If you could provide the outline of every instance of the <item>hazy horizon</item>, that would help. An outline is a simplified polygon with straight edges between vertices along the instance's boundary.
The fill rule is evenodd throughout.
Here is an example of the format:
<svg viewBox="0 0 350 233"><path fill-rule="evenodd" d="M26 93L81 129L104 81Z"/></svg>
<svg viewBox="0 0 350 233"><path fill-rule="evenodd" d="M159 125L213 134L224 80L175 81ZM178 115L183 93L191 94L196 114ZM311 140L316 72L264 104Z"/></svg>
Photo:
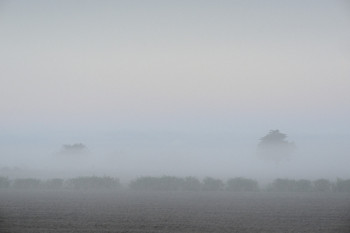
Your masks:
<svg viewBox="0 0 350 233"><path fill-rule="evenodd" d="M350 98L350 5L345 1L200 1L48 1L41 0L26 1L0 1L0 167L18 167L31 170L41 170L61 174L102 174L129 177L144 175L216 176L221 177L245 176L255 178L287 177L350 178L349 162L350 144L350 106L348 102ZM259 139L275 128L288 135L287 140L295 142L297 149L291 158L276 164L259 159L256 152ZM86 157L63 159L58 154L63 144L83 143L90 150Z"/></svg>

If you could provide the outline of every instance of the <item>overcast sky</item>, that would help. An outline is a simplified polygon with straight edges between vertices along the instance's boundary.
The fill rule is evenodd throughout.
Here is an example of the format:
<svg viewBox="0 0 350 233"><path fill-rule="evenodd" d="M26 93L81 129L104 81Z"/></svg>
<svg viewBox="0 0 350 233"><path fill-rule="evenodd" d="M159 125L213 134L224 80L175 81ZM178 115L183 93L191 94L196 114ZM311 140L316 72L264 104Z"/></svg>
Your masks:
<svg viewBox="0 0 350 233"><path fill-rule="evenodd" d="M156 132L217 133L226 133L230 136L247 140L247 144L253 144L271 129L280 129L295 140L302 135L323 135L332 138L339 136L349 139L350 123L350 4L345 1L302 0L288 1L128 1L36 1L2 1L0 5L0 132L2 152L20 156L23 144L35 146L51 147L54 152L61 144L79 142L104 145L108 143L111 151L118 150L118 142L114 148L111 141L121 139L123 132L142 132L146 135ZM342 147L349 149L344 140ZM152 138L143 137L152 143ZM129 141L137 140L130 136Z"/></svg>

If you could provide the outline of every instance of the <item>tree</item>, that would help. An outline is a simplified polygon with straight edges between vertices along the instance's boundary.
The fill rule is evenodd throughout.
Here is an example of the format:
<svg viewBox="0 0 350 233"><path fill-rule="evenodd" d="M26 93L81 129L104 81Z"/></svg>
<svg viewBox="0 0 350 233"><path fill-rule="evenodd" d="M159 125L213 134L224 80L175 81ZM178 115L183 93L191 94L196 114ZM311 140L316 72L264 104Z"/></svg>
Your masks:
<svg viewBox="0 0 350 233"><path fill-rule="evenodd" d="M61 153L66 154L82 154L87 152L87 148L84 144L80 143L77 143L73 144L66 144L62 146Z"/></svg>
<svg viewBox="0 0 350 233"><path fill-rule="evenodd" d="M294 143L286 141L287 135L283 133L282 133L278 130L271 130L269 133L260 139L260 143L258 145L258 152L259 154L263 159L275 161L277 163L282 159L287 158L289 157L291 153L295 150L295 146Z"/></svg>

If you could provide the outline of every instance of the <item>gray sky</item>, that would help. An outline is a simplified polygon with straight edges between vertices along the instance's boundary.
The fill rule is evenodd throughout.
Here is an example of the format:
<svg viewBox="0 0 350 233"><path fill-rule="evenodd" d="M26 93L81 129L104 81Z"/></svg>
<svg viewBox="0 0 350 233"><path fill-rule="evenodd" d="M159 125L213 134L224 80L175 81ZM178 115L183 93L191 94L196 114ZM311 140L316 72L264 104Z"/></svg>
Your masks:
<svg viewBox="0 0 350 233"><path fill-rule="evenodd" d="M335 167L344 163L345 156L349 151L350 86L350 4L344 1L108 1L0 1L0 133L3 161L0 165L14 165L41 158L59 149L62 144L80 142L87 143L89 148L113 153L122 150L141 159L158 158L155 154L168 154L165 160L171 158L181 162L182 155L195 161L200 154L205 154L207 159L219 161L217 153L224 149L227 158L236 152L253 151L259 139L271 129L281 129L304 150L309 150L307 158L311 161L314 157L311 147L319 148L326 141L332 144L328 149L341 148ZM231 161L246 161L237 156ZM334 157L328 157L323 167ZM212 150L204 150L209 143ZM327 158L327 150L321 149L324 153Z"/></svg>

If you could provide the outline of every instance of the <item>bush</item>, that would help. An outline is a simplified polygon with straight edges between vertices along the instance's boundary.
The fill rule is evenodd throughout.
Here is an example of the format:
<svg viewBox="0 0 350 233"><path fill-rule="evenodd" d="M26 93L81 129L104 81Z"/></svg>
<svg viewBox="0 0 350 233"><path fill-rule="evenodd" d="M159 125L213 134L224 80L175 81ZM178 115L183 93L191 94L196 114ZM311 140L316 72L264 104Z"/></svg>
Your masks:
<svg viewBox="0 0 350 233"><path fill-rule="evenodd" d="M256 192L259 190L258 186L258 182L254 180L246 178L240 177L236 177L238 178L229 179L227 182L227 190L231 191L244 192Z"/></svg>

